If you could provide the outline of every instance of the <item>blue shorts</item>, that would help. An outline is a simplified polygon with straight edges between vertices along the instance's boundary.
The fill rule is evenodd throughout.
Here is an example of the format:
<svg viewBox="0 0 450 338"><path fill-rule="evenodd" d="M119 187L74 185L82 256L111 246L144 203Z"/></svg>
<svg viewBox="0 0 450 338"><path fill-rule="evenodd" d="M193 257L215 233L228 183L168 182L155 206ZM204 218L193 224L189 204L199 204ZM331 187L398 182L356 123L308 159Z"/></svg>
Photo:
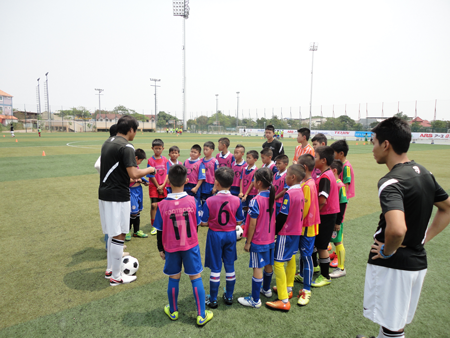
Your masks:
<svg viewBox="0 0 450 338"><path fill-rule="evenodd" d="M246 200L242 202L242 207L248 207L251 200L252 199L256 196L254 195L248 195Z"/></svg>
<svg viewBox="0 0 450 338"><path fill-rule="evenodd" d="M276 217L279 213L281 208L281 203L278 203L277 201L276 206Z"/></svg>
<svg viewBox="0 0 450 338"><path fill-rule="evenodd" d="M238 196L240 193L240 187L232 186L230 188L230 193L234 196Z"/></svg>
<svg viewBox="0 0 450 338"><path fill-rule="evenodd" d="M207 193L209 194L203 193L201 193L201 197L202 205L206 200L206 199L212 196L212 193Z"/></svg>
<svg viewBox="0 0 450 338"><path fill-rule="evenodd" d="M300 255L308 257L308 256L312 256L314 248L315 238L315 237L300 236L299 247Z"/></svg>
<svg viewBox="0 0 450 338"><path fill-rule="evenodd" d="M139 187L130 188L130 198L131 210L130 214L136 214L143 210L143 190L141 186L137 186Z"/></svg>
<svg viewBox="0 0 450 338"><path fill-rule="evenodd" d="M252 246L255 244L251 244L250 253L250 258L249 267L252 268L263 268L267 265L273 265L274 263L274 249L272 245L268 250L264 251L256 252L257 251L252 251Z"/></svg>
<svg viewBox="0 0 450 338"><path fill-rule="evenodd" d="M201 257L200 252L199 245L198 245L186 251L179 251L170 253L168 252L165 253L165 265L163 271L165 275L171 276L176 274L181 273L182 265L184 266L184 272L188 275L196 275L202 273L203 269L201 262Z"/></svg>
<svg viewBox="0 0 450 338"><path fill-rule="evenodd" d="M292 235L282 236L278 235L276 240L275 247L275 256L274 260L278 262L286 262L291 260L294 255L298 252L300 237L300 235Z"/></svg>
<svg viewBox="0 0 450 338"><path fill-rule="evenodd" d="M166 187L167 192L168 194L172 193L172 191L171 187Z"/></svg>
<svg viewBox="0 0 450 338"><path fill-rule="evenodd" d="M212 272L221 272L222 268L222 260L224 265L234 265L234 263L237 259L236 242L236 231L226 232L221 232L210 230L208 230L206 242L205 253L205 267L210 268Z"/></svg>

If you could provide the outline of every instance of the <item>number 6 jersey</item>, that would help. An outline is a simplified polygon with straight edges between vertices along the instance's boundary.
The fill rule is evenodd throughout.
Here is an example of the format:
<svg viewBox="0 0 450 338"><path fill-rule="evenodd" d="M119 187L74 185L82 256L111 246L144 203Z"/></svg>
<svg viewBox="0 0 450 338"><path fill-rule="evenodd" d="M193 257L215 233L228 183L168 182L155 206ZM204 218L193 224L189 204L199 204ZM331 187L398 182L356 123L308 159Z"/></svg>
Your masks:
<svg viewBox="0 0 450 338"><path fill-rule="evenodd" d="M209 229L215 231L231 232L236 230L236 222L244 220L241 201L237 196L232 196L229 190L223 190L218 192L216 196L209 197L203 207L203 211L202 222L208 222Z"/></svg>
<svg viewBox="0 0 450 338"><path fill-rule="evenodd" d="M186 251L198 245L197 227L200 223L198 216L195 198L184 193L170 193L167 198L159 202L156 216L154 226L157 230L162 231L162 240L165 251L170 252Z"/></svg>

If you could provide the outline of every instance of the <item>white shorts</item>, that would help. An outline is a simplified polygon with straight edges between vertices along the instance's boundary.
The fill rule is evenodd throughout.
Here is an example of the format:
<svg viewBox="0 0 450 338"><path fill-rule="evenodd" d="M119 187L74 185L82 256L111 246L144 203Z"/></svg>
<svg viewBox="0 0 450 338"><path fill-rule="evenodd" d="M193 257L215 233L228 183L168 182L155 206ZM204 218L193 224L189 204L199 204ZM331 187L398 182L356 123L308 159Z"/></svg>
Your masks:
<svg viewBox="0 0 450 338"><path fill-rule="evenodd" d="M121 234L125 234L129 232L130 226L130 216L131 206L130 202L114 202L99 200L99 209L102 228L104 234L108 234L108 236L113 237L117 236Z"/></svg>
<svg viewBox="0 0 450 338"><path fill-rule="evenodd" d="M416 271L410 271L400 270L378 266L371 264L367 264L365 280L363 312L364 316L375 323L392 331L399 331L412 321L418 304L421 290L427 269Z"/></svg>

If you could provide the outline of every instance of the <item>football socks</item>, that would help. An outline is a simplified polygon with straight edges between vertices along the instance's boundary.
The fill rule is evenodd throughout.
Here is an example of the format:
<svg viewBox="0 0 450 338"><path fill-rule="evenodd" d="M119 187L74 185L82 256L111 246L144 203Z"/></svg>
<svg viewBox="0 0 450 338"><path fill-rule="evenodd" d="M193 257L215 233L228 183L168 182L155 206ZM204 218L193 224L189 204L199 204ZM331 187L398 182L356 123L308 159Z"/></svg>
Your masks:
<svg viewBox="0 0 450 338"><path fill-rule="evenodd" d="M112 236L108 236L107 249L107 270L108 270L112 271L112 261L110 251L109 249L111 248Z"/></svg>
<svg viewBox="0 0 450 338"><path fill-rule="evenodd" d="M397 332L391 331L385 328L380 326L380 329L378 337L387 338L398 338L405 337L405 335L404 331L401 332Z"/></svg>
<svg viewBox="0 0 450 338"><path fill-rule="evenodd" d="M218 292L220 284L220 272L211 272L210 275L210 299L211 301L215 301L217 300Z"/></svg>
<svg viewBox="0 0 450 338"><path fill-rule="evenodd" d="M303 277L303 282L304 286L303 289L309 291L311 290L311 285L313 274L313 260L311 256L301 256L301 261L303 268L304 269L300 271Z"/></svg>
<svg viewBox="0 0 450 338"><path fill-rule="evenodd" d="M320 267L320 271L321 275L323 275L326 279L330 279L329 272L329 268L330 258L328 257L326 258L321 258L319 259Z"/></svg>
<svg viewBox="0 0 450 338"><path fill-rule="evenodd" d="M236 280L236 276L233 265L229 266L230 265L225 265L226 277L226 297L228 298L232 298L233 296Z"/></svg>
<svg viewBox="0 0 450 338"><path fill-rule="evenodd" d="M260 299L260 290L263 283L263 279L258 279L254 277L252 277L252 298L255 303L258 303ZM269 284L269 289L270 287L270 282Z"/></svg>
<svg viewBox="0 0 450 338"><path fill-rule="evenodd" d="M203 284L201 277L198 278L193 280L191 280L194 297L197 307L197 316L202 316L200 317L205 318L205 292Z"/></svg>
<svg viewBox="0 0 450 338"><path fill-rule="evenodd" d="M178 311L177 302L179 290L179 279L173 279L169 277L169 280L167 292L169 301L170 311L172 314L177 311Z"/></svg>
<svg viewBox="0 0 450 338"><path fill-rule="evenodd" d="M276 279L278 297L281 301L282 300L288 299L288 295L286 281L286 274L284 266L284 262L279 262L275 261L274 264L275 275Z"/></svg>
<svg viewBox="0 0 450 338"><path fill-rule="evenodd" d="M342 270L344 270L345 254L345 249L343 244L341 244L336 246L336 252L338 260L338 267Z"/></svg>
<svg viewBox="0 0 450 338"><path fill-rule="evenodd" d="M112 275L111 277L116 280L119 280L121 275L121 266L122 262L123 250L124 241L114 238L112 238L109 252L111 256L111 265Z"/></svg>
<svg viewBox="0 0 450 338"><path fill-rule="evenodd" d="M268 290L270 290L270 287L272 279L273 272L266 272L264 269L263 278L263 289L267 291ZM255 298L254 299L256 302Z"/></svg>
<svg viewBox="0 0 450 338"><path fill-rule="evenodd" d="M293 287L296 270L296 266L295 255L293 255L290 261L288 261L286 269L286 279L287 287L288 289Z"/></svg>

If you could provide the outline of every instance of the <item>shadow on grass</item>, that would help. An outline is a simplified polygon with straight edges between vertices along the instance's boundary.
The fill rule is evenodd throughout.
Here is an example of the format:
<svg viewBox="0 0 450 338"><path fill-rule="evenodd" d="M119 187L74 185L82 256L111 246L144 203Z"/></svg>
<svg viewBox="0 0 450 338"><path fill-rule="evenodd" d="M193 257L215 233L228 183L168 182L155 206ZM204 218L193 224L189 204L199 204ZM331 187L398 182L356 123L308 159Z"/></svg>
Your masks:
<svg viewBox="0 0 450 338"><path fill-rule="evenodd" d="M92 262L97 261L101 261L105 260L106 256L106 253L105 248L94 248L90 247L82 250L72 255L72 261L66 265L68 266L66 267L71 267L84 262L88 261Z"/></svg>
<svg viewBox="0 0 450 338"><path fill-rule="evenodd" d="M63 280L66 286L73 290L88 291L99 291L105 289L109 287L109 280L104 278L104 269L92 268L87 269L79 270L68 273L65 275Z"/></svg>

